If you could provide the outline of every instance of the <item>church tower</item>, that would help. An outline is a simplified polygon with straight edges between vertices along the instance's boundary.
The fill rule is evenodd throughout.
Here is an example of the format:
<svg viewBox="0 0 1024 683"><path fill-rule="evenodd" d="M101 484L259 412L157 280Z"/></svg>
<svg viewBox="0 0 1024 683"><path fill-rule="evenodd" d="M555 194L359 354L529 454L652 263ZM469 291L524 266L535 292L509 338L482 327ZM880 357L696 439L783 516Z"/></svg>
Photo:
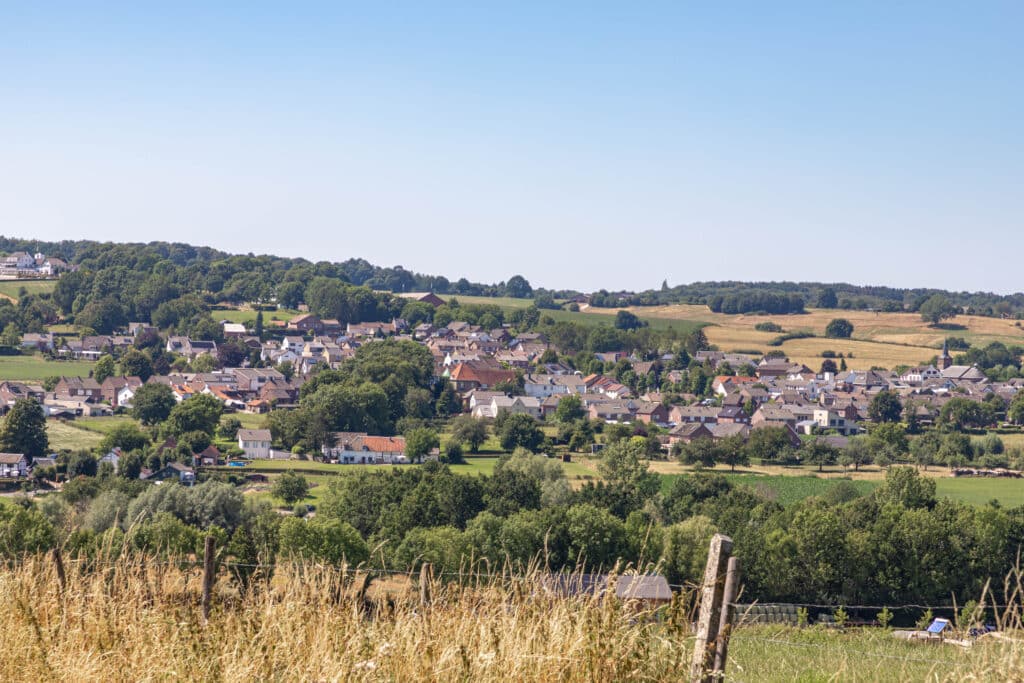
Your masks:
<svg viewBox="0 0 1024 683"><path fill-rule="evenodd" d="M953 360L948 351L948 344L945 340L943 346L942 354L939 359L940 370L944 370L948 368L953 364Z"/></svg>

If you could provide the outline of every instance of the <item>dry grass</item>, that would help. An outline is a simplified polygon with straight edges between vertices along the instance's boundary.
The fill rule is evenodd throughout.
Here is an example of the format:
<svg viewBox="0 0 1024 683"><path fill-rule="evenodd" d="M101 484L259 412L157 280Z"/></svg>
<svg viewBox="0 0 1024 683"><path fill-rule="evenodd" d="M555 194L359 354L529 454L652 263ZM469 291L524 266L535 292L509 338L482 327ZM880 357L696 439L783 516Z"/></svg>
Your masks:
<svg viewBox="0 0 1024 683"><path fill-rule="evenodd" d="M198 602L200 583L198 573L164 565L118 562L100 572L82 573L70 566L66 593L60 596L52 563L36 557L17 569L0 570L0 632L4 633L4 647L0 649L0 681L348 681L352 680L451 681L549 681L678 680L686 674L692 644L668 622L655 620L649 612L630 610L616 601L592 598L560 599L530 597L530 584L433 585L433 602L425 608L407 591L368 609L355 596L348 573L323 569L282 568L266 590L251 591L242 598L222 576L209 624L203 623Z"/></svg>
<svg viewBox="0 0 1024 683"><path fill-rule="evenodd" d="M975 316L958 316L952 322L967 329L953 331L931 328L916 314L824 309L811 309L804 315L730 315L713 313L704 305L671 305L654 307L636 307L628 309L645 317L711 323L703 329L710 342L723 350L748 349L766 352L774 348L767 345L778 334L755 331L754 326L760 322L775 322L788 332L804 330L823 336L826 325L834 318L847 318L855 327L852 340L813 338L787 341L780 348L795 362L801 362L816 370L821 364L820 351L827 350L855 354L849 367L866 368L874 365L890 368L900 364L913 365L927 360L936 355L945 336L960 336L975 344L986 344L992 341L1024 344L1024 330L1015 326L1014 321ZM587 312L614 315L618 310L589 307Z"/></svg>
<svg viewBox="0 0 1024 683"><path fill-rule="evenodd" d="M26 559L19 567L0 568L0 627L5 643L0 650L0 681L339 681L673 681L686 679L693 643L689 630L692 605L682 597L658 613L598 597L550 598L537 592L538 576L463 583L430 583L431 603L421 605L415 581L403 575L379 580L363 600L356 589L360 577L341 569L279 565L275 578L241 596L225 572L218 579L209 623L200 616L200 574L193 566L122 559L90 570L69 562L66 590L60 592L52 560L43 556ZM799 680L911 680L952 681L1023 680L1024 664L1019 617L1002 618L999 637L982 638L968 648L900 642L884 629L801 629L778 626L739 626L734 633L727 671L730 680L786 681ZM1007 591L1006 600L1019 605L1020 592Z"/></svg>

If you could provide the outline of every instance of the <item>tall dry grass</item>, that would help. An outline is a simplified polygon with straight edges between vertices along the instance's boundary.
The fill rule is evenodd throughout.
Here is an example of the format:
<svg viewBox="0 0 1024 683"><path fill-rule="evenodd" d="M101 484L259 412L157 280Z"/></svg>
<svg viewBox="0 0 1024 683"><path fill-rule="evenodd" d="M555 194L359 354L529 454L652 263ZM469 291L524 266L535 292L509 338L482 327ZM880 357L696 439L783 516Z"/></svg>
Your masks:
<svg viewBox="0 0 1024 683"><path fill-rule="evenodd" d="M34 556L0 574L0 681L508 681L577 681L678 680L685 677L693 644L686 632L687 617L680 607L656 618L650 611L595 597L559 599L538 595L536 576L514 581L492 580L463 584L432 582L430 604L423 606L416 590L371 590L360 599L352 573L330 568L281 566L272 581L243 595L235 589L225 572L219 576L209 623L203 621L200 606L201 570L156 562L123 559L91 569L72 563L68 565L66 588L61 594L52 560Z"/></svg>
<svg viewBox="0 0 1024 683"><path fill-rule="evenodd" d="M65 588L61 590L51 557L39 555L0 569L0 681L686 681L693 644L689 629L694 607L686 594L659 612L597 596L558 598L543 593L541 575L487 578L466 576L462 582L429 582L430 601L423 605L414 578L401 575L381 578L362 594L362 575L338 568L280 565L272 578L241 594L226 571L219 572L209 623L203 620L200 600L202 575L199 566L128 557L89 565L68 562ZM739 626L733 634L726 679L737 681L1024 681L1024 645L1020 607L1024 592L1019 572L1001 586L1000 634L979 639L969 647L906 642L883 628L838 629ZM983 601L991 605L998 600L989 593Z"/></svg>

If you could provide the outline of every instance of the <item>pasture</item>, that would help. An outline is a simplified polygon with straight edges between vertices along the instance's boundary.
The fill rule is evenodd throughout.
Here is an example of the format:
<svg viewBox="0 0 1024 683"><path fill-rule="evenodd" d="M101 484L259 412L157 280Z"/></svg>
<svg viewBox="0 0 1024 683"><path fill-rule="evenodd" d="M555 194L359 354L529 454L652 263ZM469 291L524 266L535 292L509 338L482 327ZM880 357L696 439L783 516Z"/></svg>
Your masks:
<svg viewBox="0 0 1024 683"><path fill-rule="evenodd" d="M52 419L47 419L47 432L49 440L49 450L54 451L71 451L83 449L88 450L98 447L103 438L102 432L79 428L75 423Z"/></svg>
<svg viewBox="0 0 1024 683"><path fill-rule="evenodd" d="M89 376L94 366L94 362L86 361L52 361L38 355L21 355L17 356L0 356L0 381L5 380L38 381L53 376Z"/></svg>
<svg viewBox="0 0 1024 683"><path fill-rule="evenodd" d="M23 288L28 294L51 293L56 285L56 280L0 280L0 296L16 301L20 298L20 292Z"/></svg>

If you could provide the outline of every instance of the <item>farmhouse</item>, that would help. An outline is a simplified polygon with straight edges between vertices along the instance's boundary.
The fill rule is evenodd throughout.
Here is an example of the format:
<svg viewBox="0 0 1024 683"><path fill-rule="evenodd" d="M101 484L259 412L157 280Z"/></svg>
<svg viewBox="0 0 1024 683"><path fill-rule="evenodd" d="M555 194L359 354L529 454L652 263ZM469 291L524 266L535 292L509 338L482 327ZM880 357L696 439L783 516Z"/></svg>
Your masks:
<svg viewBox="0 0 1024 683"><path fill-rule="evenodd" d="M332 435L333 445L323 445L322 450L323 458L343 464L406 464L408 460L405 455L405 439L401 437L371 436L365 433L358 433L340 432Z"/></svg>

